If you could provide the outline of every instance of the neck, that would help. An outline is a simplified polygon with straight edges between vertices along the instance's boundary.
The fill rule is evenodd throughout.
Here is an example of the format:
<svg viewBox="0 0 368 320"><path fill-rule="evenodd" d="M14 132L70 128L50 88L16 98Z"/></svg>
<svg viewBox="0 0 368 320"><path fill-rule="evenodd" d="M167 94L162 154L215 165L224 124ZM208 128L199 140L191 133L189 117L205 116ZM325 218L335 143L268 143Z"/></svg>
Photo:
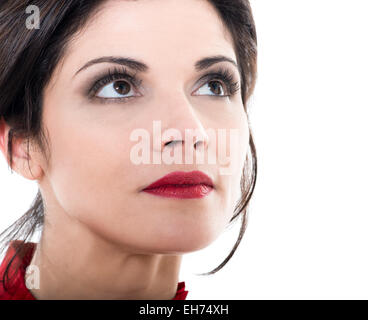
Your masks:
<svg viewBox="0 0 368 320"><path fill-rule="evenodd" d="M176 294L181 260L181 255L175 255L138 253L97 236L91 231L66 214L62 217L63 223L54 219L51 223L46 218L49 214L45 214L45 223L41 239L35 250L32 260L30 264L38 267L39 273L39 288L29 289L36 299L100 299L139 300L143 299L152 300L158 299L165 300L172 300ZM58 215L53 213L53 217Z"/></svg>

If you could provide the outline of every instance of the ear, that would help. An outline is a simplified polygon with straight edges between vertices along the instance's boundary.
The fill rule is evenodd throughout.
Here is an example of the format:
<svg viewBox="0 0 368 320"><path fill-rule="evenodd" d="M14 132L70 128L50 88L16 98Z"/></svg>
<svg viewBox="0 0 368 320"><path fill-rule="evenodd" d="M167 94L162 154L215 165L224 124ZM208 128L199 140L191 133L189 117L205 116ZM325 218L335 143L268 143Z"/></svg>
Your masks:
<svg viewBox="0 0 368 320"><path fill-rule="evenodd" d="M38 160L37 153L31 151L30 147L30 153L28 153L26 141L18 138L13 137L12 146L12 150L13 166L11 166L8 151L8 140L9 132L11 128L5 121L2 116L0 119L0 149L4 156L8 164L12 169L25 178L31 180L38 180L43 176L43 171L39 161Z"/></svg>

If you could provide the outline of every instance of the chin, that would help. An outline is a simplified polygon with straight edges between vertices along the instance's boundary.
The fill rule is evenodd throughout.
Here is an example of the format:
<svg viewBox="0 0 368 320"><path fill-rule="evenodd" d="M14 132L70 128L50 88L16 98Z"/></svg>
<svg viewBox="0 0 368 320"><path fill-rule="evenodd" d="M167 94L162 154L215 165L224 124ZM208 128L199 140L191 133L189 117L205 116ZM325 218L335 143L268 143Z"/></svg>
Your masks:
<svg viewBox="0 0 368 320"><path fill-rule="evenodd" d="M213 235L213 234L205 236L205 234L197 235L192 234L185 237L178 237L169 241L162 242L156 246L156 250L163 254L182 254L194 252L205 248L212 244L217 238L219 234Z"/></svg>

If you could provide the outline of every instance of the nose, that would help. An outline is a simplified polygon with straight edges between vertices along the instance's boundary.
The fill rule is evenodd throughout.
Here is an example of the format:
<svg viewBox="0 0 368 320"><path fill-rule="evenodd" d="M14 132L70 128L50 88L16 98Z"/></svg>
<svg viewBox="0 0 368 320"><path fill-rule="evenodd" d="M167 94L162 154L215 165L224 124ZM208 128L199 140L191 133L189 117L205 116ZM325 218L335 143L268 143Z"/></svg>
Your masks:
<svg viewBox="0 0 368 320"><path fill-rule="evenodd" d="M209 137L201 120L201 116L193 107L184 95L180 95L173 99L170 101L166 98L165 106L161 104L162 108L160 114L162 114L160 121L162 133L162 137L160 134L161 141L154 141L155 151L163 152L167 152L166 149L184 148L193 148L196 152L200 150L206 151L208 149L209 141Z"/></svg>

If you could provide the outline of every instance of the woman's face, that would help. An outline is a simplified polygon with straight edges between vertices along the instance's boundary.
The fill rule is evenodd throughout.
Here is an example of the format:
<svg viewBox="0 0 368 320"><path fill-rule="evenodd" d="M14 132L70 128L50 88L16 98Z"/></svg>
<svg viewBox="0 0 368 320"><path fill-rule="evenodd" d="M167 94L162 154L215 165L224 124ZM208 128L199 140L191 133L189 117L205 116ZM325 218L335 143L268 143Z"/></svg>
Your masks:
<svg viewBox="0 0 368 320"><path fill-rule="evenodd" d="M183 253L202 249L215 240L225 228L233 214L236 202L240 195L240 179L249 143L249 132L240 89L230 97L220 97L230 93L224 81L218 78L201 81L201 77L219 69L227 70L234 77L233 82L240 82L240 75L236 66L229 62L222 61L202 70L196 70L195 63L205 57L224 56L237 62L230 33L224 27L214 8L206 1L191 0L183 1L141 1L107 1L102 9L70 43L64 58L57 67L44 93L43 123L49 135L51 158L48 166L43 168L45 175L39 182L49 208L56 205L69 216L85 226L95 234L134 251L160 253ZM201 170L213 179L215 189L204 198L196 199L165 198L142 192L141 189L170 172ZM153 164L153 154L163 155L185 146L196 154L216 150L216 163ZM127 57L144 63L149 68L138 71L129 66L125 66L126 71L138 79L137 83L128 79L118 77L95 86L96 81L115 69L122 70L123 66L112 62L95 63L83 68L89 61L104 57ZM220 169L229 165L220 162L218 141L208 134L207 129L224 130L229 138L230 129L239 129L238 142L231 151L232 174L221 174ZM144 129L150 136L150 144L145 145L150 153L150 163L135 165L131 157L131 151L138 142L129 137L137 129ZM153 120L160 121L161 131L174 127L182 133L184 143L164 145L159 136L153 136ZM194 142L184 138L185 129L196 129L205 148L194 148ZM163 145L162 150L156 147L157 143Z"/></svg>

